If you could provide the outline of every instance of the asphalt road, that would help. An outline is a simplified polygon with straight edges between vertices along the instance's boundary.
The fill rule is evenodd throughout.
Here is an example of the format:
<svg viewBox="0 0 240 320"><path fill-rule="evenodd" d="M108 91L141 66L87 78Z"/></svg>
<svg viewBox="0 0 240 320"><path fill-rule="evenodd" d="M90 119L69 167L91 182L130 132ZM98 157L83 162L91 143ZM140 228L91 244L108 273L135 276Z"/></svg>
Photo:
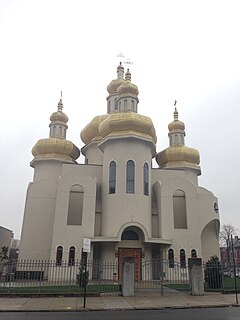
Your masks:
<svg viewBox="0 0 240 320"><path fill-rule="evenodd" d="M175 309L153 310L137 310L115 311L91 311L69 312L0 312L0 320L29 320L27 319L40 320L42 319L47 320L74 320L78 319L85 320L144 320L192 320L204 320L202 319L211 320L240 320L240 307L228 307L226 308L205 308L183 309Z"/></svg>

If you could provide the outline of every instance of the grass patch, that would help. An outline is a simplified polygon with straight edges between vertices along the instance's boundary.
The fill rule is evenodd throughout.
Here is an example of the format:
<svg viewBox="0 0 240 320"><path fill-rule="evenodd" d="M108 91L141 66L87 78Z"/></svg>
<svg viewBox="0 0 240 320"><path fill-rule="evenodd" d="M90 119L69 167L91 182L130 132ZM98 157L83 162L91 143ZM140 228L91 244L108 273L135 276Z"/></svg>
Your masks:
<svg viewBox="0 0 240 320"><path fill-rule="evenodd" d="M64 285L62 286L38 286L16 287L0 287L0 294L6 294L10 293L19 294L40 294L38 293L45 294L82 294L84 290L84 289L77 285ZM87 288L87 293L109 293L120 292L120 286L117 284L103 284L99 285L88 285Z"/></svg>
<svg viewBox="0 0 240 320"><path fill-rule="evenodd" d="M189 291L190 289L190 288L189 284L185 283L186 284L176 284L172 283L170 284L164 284L164 286L169 288L172 289L180 291Z"/></svg>

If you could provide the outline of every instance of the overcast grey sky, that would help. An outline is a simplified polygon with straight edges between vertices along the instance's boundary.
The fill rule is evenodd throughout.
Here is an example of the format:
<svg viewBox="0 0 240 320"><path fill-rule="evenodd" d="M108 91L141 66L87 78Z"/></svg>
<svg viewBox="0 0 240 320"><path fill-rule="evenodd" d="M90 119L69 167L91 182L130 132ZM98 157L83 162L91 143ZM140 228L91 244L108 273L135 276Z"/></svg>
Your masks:
<svg viewBox="0 0 240 320"><path fill-rule="evenodd" d="M173 100L177 100L180 120L184 121L186 126L186 144L199 150L201 158L202 175L199 179L200 184L210 190L218 197L222 224L229 223L240 228L240 198L239 194L240 172L240 152L239 148L240 128L239 124L240 108L240 46L239 35L240 27L239 10L240 2L229 0L224 1L218 0L175 0L141 0L87 0L0 0L0 99L1 109L0 142L1 152L0 156L1 184L0 200L1 206L0 224L13 230L17 239L20 235L27 185L32 180L33 170L29 165L32 159L31 150L38 139L47 137L49 133L49 117L57 108L61 89L63 93L64 111L69 118L67 138L81 148L80 131L95 115L106 113L106 87L115 76L119 59L115 57L122 51L133 63L131 67L132 81L140 88L138 113L150 116L154 123L158 138L157 147L158 152L168 146L168 124L173 118ZM82 155L78 161L83 162Z"/></svg>

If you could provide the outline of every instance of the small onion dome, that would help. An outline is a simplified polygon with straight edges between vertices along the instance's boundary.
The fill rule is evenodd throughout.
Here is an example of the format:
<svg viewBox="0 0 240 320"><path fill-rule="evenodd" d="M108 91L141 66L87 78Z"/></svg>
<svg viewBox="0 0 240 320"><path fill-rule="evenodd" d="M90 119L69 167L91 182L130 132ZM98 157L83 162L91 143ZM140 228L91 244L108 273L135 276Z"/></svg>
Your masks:
<svg viewBox="0 0 240 320"><path fill-rule="evenodd" d="M184 131L185 129L185 125L182 121L178 120L175 120L171 122L168 126L169 131L178 130Z"/></svg>
<svg viewBox="0 0 240 320"><path fill-rule="evenodd" d="M115 113L109 114L107 118L99 124L99 132L102 137L111 136L130 134L136 135L142 137L153 140L154 144L156 143L157 139L154 126L151 119L149 117L138 114L134 112L126 112L122 113Z"/></svg>
<svg viewBox="0 0 240 320"><path fill-rule="evenodd" d="M107 118L108 115L107 114L105 115L100 115L93 118L90 123L85 126L85 128L83 128L80 134L81 140L86 144L87 144L93 140L101 140L102 137L101 136L99 133L98 129L100 124L103 120Z"/></svg>
<svg viewBox="0 0 240 320"><path fill-rule="evenodd" d="M186 167L200 170L199 163L200 165L200 158L198 150L182 145L181 146L177 145L178 146L171 146L164 150L158 153L156 157L156 160L160 168L179 168Z"/></svg>
<svg viewBox="0 0 240 320"><path fill-rule="evenodd" d="M58 104L58 111L53 113L50 118L51 121L54 122L62 122L66 124L68 121L69 120L66 114L62 112L63 106L62 100L61 98Z"/></svg>
<svg viewBox="0 0 240 320"><path fill-rule="evenodd" d="M123 83L126 81L123 79L124 71L124 66L123 68L121 61L120 64L117 68L117 72L118 78L114 80L113 79L107 87L107 90L109 94L116 94L117 92L118 87Z"/></svg>
<svg viewBox="0 0 240 320"><path fill-rule="evenodd" d="M52 114L50 118L51 122L62 122L67 123L69 119L68 118L66 114L61 111L59 111L52 113Z"/></svg>
<svg viewBox="0 0 240 320"><path fill-rule="evenodd" d="M125 82L120 85L117 90L117 92L119 95L126 94L132 94L137 96L139 92L138 89L138 87L134 84L129 81L130 80L125 80Z"/></svg>
<svg viewBox="0 0 240 320"><path fill-rule="evenodd" d="M58 138L47 138L45 139L40 139L35 145L32 150L33 155L37 160L41 159L52 158L64 160L69 161L74 161L79 157L80 153L79 149L71 142L67 140Z"/></svg>
<svg viewBox="0 0 240 320"><path fill-rule="evenodd" d="M178 130L184 131L185 129L185 124L179 120L178 119L178 112L176 106L173 114L174 116L174 121L169 124L168 127L168 128L170 132L173 131L180 131ZM176 104L176 101L175 102Z"/></svg>
<svg viewBox="0 0 240 320"><path fill-rule="evenodd" d="M109 94L116 94L117 92L118 87L126 81L122 78L118 78L116 79L111 81L109 85L107 86L107 90Z"/></svg>

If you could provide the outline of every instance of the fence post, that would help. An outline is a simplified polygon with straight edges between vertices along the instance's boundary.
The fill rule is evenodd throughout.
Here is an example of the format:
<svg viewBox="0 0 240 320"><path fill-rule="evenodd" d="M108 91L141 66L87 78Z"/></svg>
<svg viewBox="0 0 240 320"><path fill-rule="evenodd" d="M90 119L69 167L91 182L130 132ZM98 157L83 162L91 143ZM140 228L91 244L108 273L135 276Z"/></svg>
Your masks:
<svg viewBox="0 0 240 320"><path fill-rule="evenodd" d="M189 279L190 283L191 295L197 296L202 295L204 295L204 285L203 276L202 263L202 259L200 258L189 258L188 261Z"/></svg>
<svg viewBox="0 0 240 320"><path fill-rule="evenodd" d="M231 233L231 245L232 253L233 265L234 277L235 293L236 300L236 304L238 304L238 294L237 287L236 272L235 258L234 251L233 238Z"/></svg>
<svg viewBox="0 0 240 320"><path fill-rule="evenodd" d="M125 296L134 296L134 258L132 257L127 257L123 259L122 278L122 295Z"/></svg>

